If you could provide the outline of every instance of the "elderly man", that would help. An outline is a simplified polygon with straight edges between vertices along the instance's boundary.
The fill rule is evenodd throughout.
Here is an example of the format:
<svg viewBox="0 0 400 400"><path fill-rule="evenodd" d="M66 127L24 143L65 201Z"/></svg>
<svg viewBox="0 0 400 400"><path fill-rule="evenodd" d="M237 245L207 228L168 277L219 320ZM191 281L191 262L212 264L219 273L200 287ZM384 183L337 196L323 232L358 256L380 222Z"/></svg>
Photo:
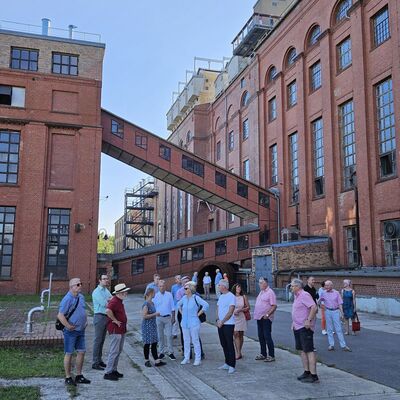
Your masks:
<svg viewBox="0 0 400 400"><path fill-rule="evenodd" d="M315 287L315 279L313 276L309 276L307 280L307 284L304 286L303 290L309 293L313 299L316 305L319 297L318 293Z"/></svg>
<svg viewBox="0 0 400 400"><path fill-rule="evenodd" d="M156 294L159 290L158 284L160 279L160 275L158 274L154 274L153 277L153 282L149 283L146 287L145 292L146 293L149 288L155 289L154 290Z"/></svg>
<svg viewBox="0 0 400 400"><path fill-rule="evenodd" d="M234 312L236 302L235 295L229 291L229 282L225 280L219 280L219 286L220 296L217 303L216 318L220 343L223 349L225 358L225 363L218 369L223 369L227 370L230 375L235 372L235 352L233 339L234 327L235 323L233 314Z"/></svg>
<svg viewBox="0 0 400 400"><path fill-rule="evenodd" d="M315 318L317 311L317 307L311 295L303 289L303 285L301 279L293 279L291 283L291 289L294 295L294 300L292 308L292 327L295 339L296 349L300 351L300 354L303 365L304 371L297 379L305 383L315 383L319 382L316 370L316 356L314 349L313 337L315 326Z"/></svg>
<svg viewBox="0 0 400 400"><path fill-rule="evenodd" d="M217 300L219 298L220 294L219 289L219 285L218 287L219 282L222 278L222 275L219 269L216 269L216 275L214 281L215 288Z"/></svg>
<svg viewBox="0 0 400 400"><path fill-rule="evenodd" d="M320 297L319 302L324 304L325 308L325 312L327 331L328 341L329 345L328 350L333 352L334 348L334 339L333 332L336 332L339 341L340 347L343 349L341 350L350 352L351 350L347 345L345 341L342 329L341 320L343 317L343 306L342 308L343 301L338 291L334 290L332 281L329 280L325 281L324 291Z"/></svg>
<svg viewBox="0 0 400 400"><path fill-rule="evenodd" d="M256 360L262 360L266 362L271 362L275 361L275 356L274 343L272 339L272 327L273 315L277 307L276 296L272 289L268 285L268 279L263 277L259 279L260 292L257 297L254 312L254 318L257 322L258 336L260 345L261 353L255 357ZM268 347L268 355L267 352L267 345Z"/></svg>
<svg viewBox="0 0 400 400"><path fill-rule="evenodd" d="M106 368L104 376L104 379L114 381L116 381L124 376L117 370L119 358L123 348L125 336L127 329L127 318L123 302L123 300L127 298L129 289L123 282L115 286L112 299L108 303L106 312L108 317L107 329L110 336L110 345Z"/></svg>
<svg viewBox="0 0 400 400"><path fill-rule="evenodd" d="M198 273L196 270L193 274L192 279L192 280L197 286L198 280Z"/></svg>
<svg viewBox="0 0 400 400"><path fill-rule="evenodd" d="M159 358L161 359L165 357L166 353L171 360L177 360L173 353L172 334L172 326L175 322L175 304L171 293L166 290L166 285L164 280L160 280L158 285L159 287L159 292L155 296L153 300L156 310L159 314L156 318L157 329L159 342Z"/></svg>
<svg viewBox="0 0 400 400"><path fill-rule="evenodd" d="M107 330L107 322L106 307L108 302L112 296L107 287L109 284L109 277L105 274L100 274L99 279L99 283L95 290L92 292L92 296L94 312L94 316L93 320L94 326L93 360L92 368L98 370L104 370L106 364L102 360L102 352Z"/></svg>
<svg viewBox="0 0 400 400"><path fill-rule="evenodd" d="M69 281L69 290L62 300L59 307L59 312L57 317L64 326L63 332L64 336L64 355L65 384L76 386L77 383L90 384L91 381L85 378L82 374L82 368L86 351L85 338L85 329L87 325L87 318L85 308L85 301L84 297L81 293L82 284L80 278L74 278ZM76 359L76 366L77 374L74 381L71 374L72 355L76 349L77 354Z"/></svg>
<svg viewBox="0 0 400 400"><path fill-rule="evenodd" d="M209 272L206 271L204 276L203 279L203 284L205 299L208 300L206 299L210 300L210 294L211 282L211 277L209 276Z"/></svg>

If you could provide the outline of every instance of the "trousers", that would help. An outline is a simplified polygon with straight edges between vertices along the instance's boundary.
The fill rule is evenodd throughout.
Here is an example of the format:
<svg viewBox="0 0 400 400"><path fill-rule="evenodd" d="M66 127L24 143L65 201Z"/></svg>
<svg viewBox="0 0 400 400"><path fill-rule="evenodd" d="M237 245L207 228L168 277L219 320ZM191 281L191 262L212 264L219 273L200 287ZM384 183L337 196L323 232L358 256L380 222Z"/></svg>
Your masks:
<svg viewBox="0 0 400 400"><path fill-rule="evenodd" d="M334 346L334 337L333 332L336 332L339 341L340 347L345 348L346 344L343 333L340 318L340 309L336 310L332 311L332 310L325 309L326 325L327 329L327 333L329 346Z"/></svg>
<svg viewBox="0 0 400 400"><path fill-rule="evenodd" d="M224 352L225 362L228 366L235 368L236 359L235 358L235 352L233 339L234 329L234 324L230 325L224 325L220 328L218 328L218 332L220 343L222 347Z"/></svg>
<svg viewBox="0 0 400 400"><path fill-rule="evenodd" d="M189 360L190 358L190 353L191 343L193 344L195 356L195 361L200 361L201 359L201 349L199 337L200 325L198 325L193 327L186 329L188 328L182 328L183 335L184 341L184 359Z"/></svg>
<svg viewBox="0 0 400 400"><path fill-rule="evenodd" d="M119 358L123 348L125 336L125 334L110 334L110 344L109 351L105 373L108 374L112 372L117 370Z"/></svg>
<svg viewBox="0 0 400 400"><path fill-rule="evenodd" d="M93 364L99 364L102 360L102 352L105 339L107 330L106 328L107 324L107 316L102 314L95 314L93 319L94 327L94 332L93 355Z"/></svg>
<svg viewBox="0 0 400 400"><path fill-rule="evenodd" d="M258 335L260 345L261 353L264 357L267 357L267 345L268 347L268 355L271 357L275 357L274 350L274 343L272 339L272 321L269 319L261 319L257 321Z"/></svg>
<svg viewBox="0 0 400 400"><path fill-rule="evenodd" d="M173 353L172 334L172 329L171 316L164 317L158 316L156 319L157 330L159 341L159 353L169 354Z"/></svg>

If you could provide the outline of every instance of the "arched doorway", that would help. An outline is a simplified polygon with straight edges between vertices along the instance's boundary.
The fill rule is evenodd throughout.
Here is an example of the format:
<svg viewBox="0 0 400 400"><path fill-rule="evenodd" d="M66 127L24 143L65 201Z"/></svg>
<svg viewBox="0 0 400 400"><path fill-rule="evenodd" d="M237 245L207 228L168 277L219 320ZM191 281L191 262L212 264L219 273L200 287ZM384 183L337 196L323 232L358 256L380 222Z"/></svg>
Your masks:
<svg viewBox="0 0 400 400"><path fill-rule="evenodd" d="M235 281L235 270L232 264L221 262L209 261L203 264L202 264L198 271L198 279L197 290L200 294L204 294L203 283L203 279L205 275L205 272L208 272L210 276L212 281L212 285L211 292L215 292L215 287L214 282L216 274L216 269L220 270L221 274L227 273L230 283L230 287Z"/></svg>

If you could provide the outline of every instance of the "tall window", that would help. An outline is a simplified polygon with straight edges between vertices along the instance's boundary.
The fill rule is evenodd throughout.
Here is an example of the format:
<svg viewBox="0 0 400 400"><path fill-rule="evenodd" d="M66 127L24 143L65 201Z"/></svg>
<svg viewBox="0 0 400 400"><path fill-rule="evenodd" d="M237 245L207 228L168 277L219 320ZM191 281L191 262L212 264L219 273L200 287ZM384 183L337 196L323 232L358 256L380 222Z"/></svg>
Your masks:
<svg viewBox="0 0 400 400"><path fill-rule="evenodd" d="M271 66L273 67L270 67L268 74L267 81L268 79L268 83L270 83L274 81L276 77L277 73L276 67L275 66Z"/></svg>
<svg viewBox="0 0 400 400"><path fill-rule="evenodd" d="M293 65L294 65L297 55L296 49L295 48L291 48L288 53L287 56L286 66L289 67Z"/></svg>
<svg viewBox="0 0 400 400"><path fill-rule="evenodd" d="M0 277L11 277L12 258L13 254L14 234L15 221L16 207L10 207L0 206Z"/></svg>
<svg viewBox="0 0 400 400"><path fill-rule="evenodd" d="M221 141L218 141L216 145L216 159L217 161L221 160Z"/></svg>
<svg viewBox="0 0 400 400"><path fill-rule="evenodd" d="M234 133L232 130L230 133L229 131L228 138L228 149L230 152L234 150Z"/></svg>
<svg viewBox="0 0 400 400"><path fill-rule="evenodd" d="M249 135L249 123L248 119L245 119L242 124L242 135L243 141L248 139Z"/></svg>
<svg viewBox="0 0 400 400"><path fill-rule="evenodd" d="M243 162L243 178L247 180L250 180L250 163L248 159L244 161Z"/></svg>
<svg viewBox="0 0 400 400"><path fill-rule="evenodd" d="M52 58L52 72L56 74L70 75L74 75L74 76L78 75L78 55L73 55L61 53L53 53Z"/></svg>
<svg viewBox="0 0 400 400"><path fill-rule="evenodd" d="M191 196L190 194L186 194L186 230L191 230Z"/></svg>
<svg viewBox="0 0 400 400"><path fill-rule="evenodd" d="M16 132L8 131L0 131L0 183L16 184L18 180L19 153L20 133Z"/></svg>
<svg viewBox="0 0 400 400"><path fill-rule="evenodd" d="M276 185L278 182L278 161L277 156L278 158L277 151L277 144L275 144L270 147L270 157L271 181L271 185Z"/></svg>
<svg viewBox="0 0 400 400"><path fill-rule="evenodd" d="M247 235L242 235L244 236L239 236L237 239L237 250L240 251L245 250L249 248L249 236Z"/></svg>
<svg viewBox="0 0 400 400"><path fill-rule="evenodd" d="M291 203L294 204L298 202L299 179L298 162L298 135L299 134L295 133L289 136L290 165L290 192L291 190L290 197Z"/></svg>
<svg viewBox="0 0 400 400"><path fill-rule="evenodd" d="M358 251L357 234L357 230L356 226L350 226L345 228L346 242L347 258L347 262L349 266L357 266L359 262L358 257Z"/></svg>
<svg viewBox="0 0 400 400"><path fill-rule="evenodd" d="M343 70L350 66L352 63L351 43L351 39L352 38L348 37L340 43L337 46L338 70Z"/></svg>
<svg viewBox="0 0 400 400"><path fill-rule="evenodd" d="M250 96L248 91L245 91L245 92L242 97L241 106L242 107L247 106L250 100Z"/></svg>
<svg viewBox="0 0 400 400"><path fill-rule="evenodd" d="M23 48L18 48L12 47L11 52L11 61L10 65L12 69L16 69L32 71L38 71L38 56L39 52L38 50L34 50Z"/></svg>
<svg viewBox="0 0 400 400"><path fill-rule="evenodd" d="M48 223L47 238L46 255L45 276L49 276L50 272L53 272L53 278L67 278L68 259L69 237L70 215L70 210L66 209L48 208Z"/></svg>
<svg viewBox="0 0 400 400"><path fill-rule="evenodd" d="M399 265L400 261L400 220L389 220L383 222L383 236L384 252L386 265L391 266Z"/></svg>
<svg viewBox="0 0 400 400"><path fill-rule="evenodd" d="M340 127L342 146L343 181L343 186L345 190L354 187L354 174L356 170L356 153L355 132L354 119L353 100L351 100L340 106Z"/></svg>
<svg viewBox="0 0 400 400"><path fill-rule="evenodd" d="M321 26L317 25L313 27L310 33L309 38L308 45L311 46L312 46L318 42L321 32L320 27Z"/></svg>
<svg viewBox="0 0 400 400"><path fill-rule="evenodd" d="M182 231L183 227L184 210L183 199L183 192L179 190L178 189L177 196L178 219L177 224L178 232Z"/></svg>
<svg viewBox="0 0 400 400"><path fill-rule="evenodd" d="M321 65L320 61L318 61L310 67L310 88L312 92L320 88L322 84L321 69Z"/></svg>
<svg viewBox="0 0 400 400"><path fill-rule="evenodd" d="M391 176L396 173L396 138L395 125L394 108L392 84L392 79L390 78L376 86L375 95L376 93L377 124L378 134L379 152L380 174L381 177Z"/></svg>
<svg viewBox="0 0 400 400"><path fill-rule="evenodd" d="M274 97L268 101L268 121L270 122L276 119L277 117L277 112L276 97Z"/></svg>
<svg viewBox="0 0 400 400"><path fill-rule="evenodd" d="M323 123L322 118L320 118L313 122L312 123L313 154L314 180L314 192L316 196L320 196L324 194L324 150L323 127Z"/></svg>
<svg viewBox="0 0 400 400"><path fill-rule="evenodd" d="M388 9L389 8L385 7L372 17L373 24L374 42L375 46L378 46L390 38L389 17Z"/></svg>
<svg viewBox="0 0 400 400"><path fill-rule="evenodd" d="M335 17L336 24L337 23L348 17L348 11L350 8L352 4L352 0L342 0L337 7Z"/></svg>
<svg viewBox="0 0 400 400"><path fill-rule="evenodd" d="M294 81L290 83L287 88L288 102L288 108L290 108L297 104L297 88L296 81Z"/></svg>

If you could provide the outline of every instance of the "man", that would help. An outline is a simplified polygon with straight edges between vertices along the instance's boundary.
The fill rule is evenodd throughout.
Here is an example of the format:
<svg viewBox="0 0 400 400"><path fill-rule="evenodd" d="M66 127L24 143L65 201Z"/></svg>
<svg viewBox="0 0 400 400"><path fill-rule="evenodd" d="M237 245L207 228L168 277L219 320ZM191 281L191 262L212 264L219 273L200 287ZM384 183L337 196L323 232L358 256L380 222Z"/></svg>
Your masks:
<svg viewBox="0 0 400 400"><path fill-rule="evenodd" d="M223 349L225 358L225 362L219 369L228 370L229 375L235 372L235 365L236 361L235 356L235 352L233 338L235 321L233 316L236 302L235 295L229 291L229 283L225 280L219 280L219 286L220 296L217 303L216 318L220 343Z"/></svg>
<svg viewBox="0 0 400 400"><path fill-rule="evenodd" d="M222 275L219 269L216 269L216 275L214 281L215 288L217 300L219 298L220 294L219 290L219 286L218 286L221 279L222 279Z"/></svg>
<svg viewBox="0 0 400 400"><path fill-rule="evenodd" d="M175 278L175 283L171 288L171 292L174 302L175 310L177 309L176 304L177 306L176 294L181 287L182 287L181 280L181 275L176 275ZM172 331L173 338L176 338L179 328L178 324L178 320L179 319L175 318L175 323L173 324Z"/></svg>
<svg viewBox="0 0 400 400"><path fill-rule="evenodd" d="M127 298L129 289L123 282L115 286L112 299L108 303L106 311L108 318L107 329L110 336L110 344L108 357L105 372L104 379L113 381L117 381L118 379L123 377L123 374L117 371L119 358L123 348L125 335L127 330L127 318L123 302L123 300Z"/></svg>
<svg viewBox="0 0 400 400"><path fill-rule="evenodd" d="M260 292L257 297L254 312L254 318L257 322L258 335L261 352L255 359L258 360L262 360L266 362L271 362L275 361L275 356L274 343L272 339L272 327L273 315L277 307L276 296L272 289L268 286L268 282L267 278L260 277L259 282ZM268 347L268 355L267 352L267 345Z"/></svg>
<svg viewBox="0 0 400 400"><path fill-rule="evenodd" d="M153 277L153 282L149 283L146 287L145 292L146 293L149 288L153 288L155 292L155 294L157 294L159 290L158 284L160 279L160 275L158 274L154 274Z"/></svg>
<svg viewBox="0 0 400 400"><path fill-rule="evenodd" d="M193 282L196 283L197 286L198 280L198 273L196 270L193 274L192 279Z"/></svg>
<svg viewBox="0 0 400 400"><path fill-rule="evenodd" d="M112 296L107 287L109 284L109 277L105 274L101 274L99 278L99 283L95 290L92 292L92 296L94 313L93 324L94 322L94 333L93 356L93 361L92 368L98 370L104 370L106 364L102 360L102 352L107 330L107 322L106 307L108 302Z"/></svg>
<svg viewBox="0 0 400 400"><path fill-rule="evenodd" d="M171 360L177 360L173 353L172 334L172 326L175 322L175 307L173 298L170 292L166 291L166 285L164 280L160 280L158 285L159 287L159 292L155 296L153 300L156 310L159 314L156 318L157 330L159 342L159 358L163 359L166 353Z"/></svg>
<svg viewBox="0 0 400 400"><path fill-rule="evenodd" d="M91 381L85 378L82 374L82 368L86 351L85 340L85 329L87 325L87 318L85 308L85 301L84 297L81 293L82 284L80 278L74 278L69 281L69 290L60 303L59 309L58 318L64 326L63 332L64 336L64 355L65 384L76 386L77 383L90 384ZM76 368L77 374L74 381L71 375L71 371L72 355L76 349L77 354L76 359Z"/></svg>
<svg viewBox="0 0 400 400"><path fill-rule="evenodd" d="M175 298L176 304L185 294L185 287L184 289L185 284L189 282L190 278L187 276L183 276L181 279L181 287L176 293ZM182 350L184 346L183 332L181 326L182 314L181 314L178 309L177 317L179 328L180 330L181 342Z"/></svg>
<svg viewBox="0 0 400 400"><path fill-rule="evenodd" d="M325 283L324 291L320 297L319 302L324 304L325 308L325 312L327 331L328 341L329 345L328 350L333 352L334 348L334 339L333 332L336 332L339 342L340 346L343 351L351 352L351 349L347 345L345 341L342 329L341 320L343 317L343 306L342 308L343 301L338 291L334 290L332 281L328 280Z"/></svg>
<svg viewBox="0 0 400 400"><path fill-rule="evenodd" d="M307 278L307 283L304 287L303 290L310 294L316 305L319 297L318 293L315 287L315 278L311 276Z"/></svg>
<svg viewBox="0 0 400 400"><path fill-rule="evenodd" d="M296 346L296 350L299 350L304 370L303 374L297 377L297 379L305 383L315 383L319 382L316 370L316 356L314 349L313 337L315 326L315 317L318 309L311 295L303 289L302 281L298 279L293 279L291 283L291 289L294 295L294 300L292 308L292 327L294 334Z"/></svg>
<svg viewBox="0 0 400 400"><path fill-rule="evenodd" d="M209 275L209 271L208 273L206 270L205 275L203 278L203 285L205 298L206 300L210 300L210 297L211 281L212 283L211 278Z"/></svg>

